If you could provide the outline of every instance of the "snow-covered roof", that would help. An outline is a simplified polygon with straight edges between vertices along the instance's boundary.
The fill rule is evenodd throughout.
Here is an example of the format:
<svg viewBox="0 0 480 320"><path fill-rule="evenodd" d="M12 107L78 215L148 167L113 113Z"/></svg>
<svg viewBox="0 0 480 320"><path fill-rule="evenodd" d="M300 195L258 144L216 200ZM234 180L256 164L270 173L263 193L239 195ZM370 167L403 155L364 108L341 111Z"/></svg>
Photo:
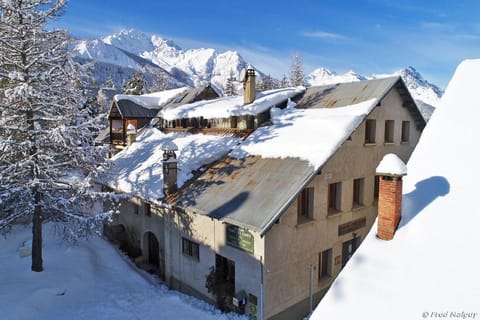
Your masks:
<svg viewBox="0 0 480 320"><path fill-rule="evenodd" d="M391 154L386 154L377 167L376 170L377 175L384 175L403 176L407 174L408 170L405 164L396 154L390 153Z"/></svg>
<svg viewBox="0 0 480 320"><path fill-rule="evenodd" d="M273 125L259 128L254 132L238 147L232 151L231 156L235 158L243 158L250 155L257 155L263 158L299 158L307 161L316 169L322 166L340 146L353 132L378 103L378 99L371 99L360 103L343 107L334 108L304 109L288 108L283 111L278 109L273 109L272 116Z"/></svg>
<svg viewBox="0 0 480 320"><path fill-rule="evenodd" d="M118 94L114 96L114 101L118 102L122 100L127 100L145 108L152 108L157 109L162 106L174 97L181 93L185 92L190 88L186 87L182 87L180 88L172 89L153 93L141 95L132 95Z"/></svg>
<svg viewBox="0 0 480 320"><path fill-rule="evenodd" d="M270 109L272 125L257 128L249 137L233 149L231 153L212 169L207 171L196 181L184 189L174 205L230 223L256 231L263 236L294 200L297 195L314 176L318 170L326 163L388 93L393 89L397 90L402 83L399 77L387 79L366 81L358 86L343 83L333 87L314 88L309 94L308 90L300 100L299 108L295 108L295 103L290 101L285 109L274 108ZM332 96L337 97L335 104L331 103ZM348 98L343 97L343 92Z"/></svg>
<svg viewBox="0 0 480 320"><path fill-rule="evenodd" d="M437 109L428 123L408 164L409 174L404 180L402 220L393 241L383 241L376 238L376 226L371 230L362 244L350 260L312 315L311 319L424 319L428 318L465 319L468 313L472 319L479 317L480 281L478 274L480 267L477 238L480 216L477 211L478 188L476 184L480 179L480 173L477 168L480 161L476 147L478 143L478 120L480 113L478 106L480 65L480 59L463 61L457 69Z"/></svg>
<svg viewBox="0 0 480 320"><path fill-rule="evenodd" d="M117 190L135 195L149 201L156 201L164 197L163 190L162 149L165 144L175 144L178 148L177 156L178 164L178 186L181 187L185 182L193 177L192 172L222 157L238 142L238 138L222 136L182 133L165 134L154 128L146 128L137 138L135 143L131 146L115 155L111 160L113 167L109 170L108 175L103 182Z"/></svg>
<svg viewBox="0 0 480 320"><path fill-rule="evenodd" d="M257 94L254 102L250 104L244 105L244 101L243 96L224 97L217 99L205 101L200 101L188 104L177 106L168 106L164 108L159 112L158 116L168 121L185 118L189 118L202 117L206 119L219 118L228 118L232 116L247 115L257 115L276 105L304 92L305 87L298 87L294 88L287 88L265 91Z"/></svg>
<svg viewBox="0 0 480 320"><path fill-rule="evenodd" d="M293 102L284 110L275 108L271 109L273 125L258 128L213 169L206 172L194 183L188 186L177 199L175 205L259 232L264 235L314 175L317 171L337 150L361 123L378 103L378 99L371 99L358 104L330 109L296 109Z"/></svg>

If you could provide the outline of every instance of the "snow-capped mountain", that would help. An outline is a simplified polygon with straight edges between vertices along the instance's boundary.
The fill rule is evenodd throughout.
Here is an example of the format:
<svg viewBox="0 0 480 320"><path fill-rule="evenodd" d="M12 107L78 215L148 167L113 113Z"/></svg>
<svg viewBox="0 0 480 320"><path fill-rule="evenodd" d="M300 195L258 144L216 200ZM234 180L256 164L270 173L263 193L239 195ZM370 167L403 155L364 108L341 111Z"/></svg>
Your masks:
<svg viewBox="0 0 480 320"><path fill-rule="evenodd" d="M237 78L241 70L247 63L236 51L218 52L214 49L207 48L183 50L172 41L156 35L150 36L134 30L126 30L99 40L87 40L79 41L73 49L78 57L134 69L142 69L147 62L168 72L170 76L181 82L194 86L204 85L210 83L222 91L231 70Z"/></svg>
<svg viewBox="0 0 480 320"><path fill-rule="evenodd" d="M311 86L316 86L332 84L338 83L351 82L359 81L368 79L351 70L344 74L339 74L335 72L325 68L318 68L308 75L306 77L306 82Z"/></svg>
<svg viewBox="0 0 480 320"><path fill-rule="evenodd" d="M204 48L184 50L170 40L165 39L157 35L149 35L133 30L125 30L98 40L80 40L75 43L73 50L78 59L93 61L92 76L98 84L104 83L108 76L112 77L118 89L122 82L131 78L137 69L141 69L148 83L152 83L153 78L161 72L171 88L188 85L192 87L202 85L211 84L222 92L231 71L238 80L240 72L248 63L235 51L220 52L210 48ZM313 86L346 82L358 81L395 75L401 75L412 95L416 100L424 116L427 120L438 103L443 91L440 88L424 79L412 66L392 74L363 76L351 70L343 74L339 74L325 68L316 69L306 77L307 84ZM264 76L263 72L256 70L260 78Z"/></svg>
<svg viewBox="0 0 480 320"><path fill-rule="evenodd" d="M439 104L441 96L443 95L443 91L437 86L431 83L424 79L420 73L412 67L410 66L406 68L397 72L396 74L401 76L403 80L406 84L410 92L414 98L435 107Z"/></svg>
<svg viewBox="0 0 480 320"><path fill-rule="evenodd" d="M440 88L424 79L419 72L410 66L406 68L391 74L374 75L366 77L358 74L353 71L349 71L344 74L340 74L325 68L319 68L315 70L306 77L307 83L312 86L325 85L338 83L359 81L369 79L381 78L398 75L401 76L412 96L416 101L424 118L428 120L439 102L443 92Z"/></svg>

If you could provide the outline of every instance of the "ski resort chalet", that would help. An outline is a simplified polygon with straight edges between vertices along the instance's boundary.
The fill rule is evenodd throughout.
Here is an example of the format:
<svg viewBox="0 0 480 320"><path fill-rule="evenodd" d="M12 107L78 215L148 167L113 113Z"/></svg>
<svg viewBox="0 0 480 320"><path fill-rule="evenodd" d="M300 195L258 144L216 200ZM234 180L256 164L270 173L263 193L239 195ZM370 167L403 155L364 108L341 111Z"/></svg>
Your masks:
<svg viewBox="0 0 480 320"><path fill-rule="evenodd" d="M255 72L249 69L245 81L245 95L241 97L226 97L158 108L155 119L141 131L129 130L131 144L111 158L113 166L103 182L107 187L130 196L121 205L120 212L105 229L106 235L132 256L139 266L157 274L168 286L217 304L220 308L247 314L253 319L302 319L321 298L369 231L377 216L377 201L379 197L379 180L376 176L376 168L385 155L392 153L407 163L425 125L424 120L401 78L397 77L307 88L300 87L273 90L260 93L255 93Z"/></svg>

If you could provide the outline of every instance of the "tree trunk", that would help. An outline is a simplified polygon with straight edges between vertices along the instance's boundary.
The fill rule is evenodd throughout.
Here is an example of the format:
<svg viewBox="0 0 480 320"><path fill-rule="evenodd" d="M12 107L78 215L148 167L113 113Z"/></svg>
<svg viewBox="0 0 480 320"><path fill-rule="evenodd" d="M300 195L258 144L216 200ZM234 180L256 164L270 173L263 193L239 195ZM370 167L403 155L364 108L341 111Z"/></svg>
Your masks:
<svg viewBox="0 0 480 320"><path fill-rule="evenodd" d="M40 202L40 194L38 190L35 190L34 193L35 200L34 204L35 206L33 216L33 220L32 235L33 239L32 244L32 261L31 270L37 272L43 272L42 245L42 220Z"/></svg>

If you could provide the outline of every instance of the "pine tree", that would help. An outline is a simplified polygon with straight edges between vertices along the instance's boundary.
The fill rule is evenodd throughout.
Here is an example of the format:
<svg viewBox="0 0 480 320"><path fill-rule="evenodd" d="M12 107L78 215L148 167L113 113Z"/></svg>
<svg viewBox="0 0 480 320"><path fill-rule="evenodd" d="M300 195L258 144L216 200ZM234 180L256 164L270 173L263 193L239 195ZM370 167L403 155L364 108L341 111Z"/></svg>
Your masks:
<svg viewBox="0 0 480 320"><path fill-rule="evenodd" d="M146 83L144 78L143 77L141 70L136 70L136 71L133 77L123 85L122 90L124 94L133 95L140 95L146 93Z"/></svg>
<svg viewBox="0 0 480 320"><path fill-rule="evenodd" d="M76 237L88 232L99 222L99 216L89 213L95 193L90 190L93 176L105 156L91 144L94 135L90 129L92 123L86 120L79 111L82 104L80 87L75 75L78 71L68 52L69 38L65 30L45 31L47 22L61 15L66 4L65 0L1 0L0 5L0 77L4 84L0 91L0 232L7 232L14 223L32 218L32 271L43 271L42 244L42 223L48 221L58 221L66 237Z"/></svg>
<svg viewBox="0 0 480 320"><path fill-rule="evenodd" d="M113 79L111 74L110 74L105 81L105 82L102 87L102 88L115 89L116 89Z"/></svg>
<svg viewBox="0 0 480 320"><path fill-rule="evenodd" d="M294 56L291 69L290 72L290 85L293 86L304 86L305 84L305 79L303 65L302 59L299 53L297 51Z"/></svg>
<svg viewBox="0 0 480 320"><path fill-rule="evenodd" d="M100 114L101 113L106 113L109 111L110 103L111 103L108 99L103 88L102 88L98 91L96 99L96 104L98 105Z"/></svg>
<svg viewBox="0 0 480 320"><path fill-rule="evenodd" d="M233 70L231 68L229 76L226 81L225 86L225 91L224 91L226 96L236 96L237 94L235 87L235 82L236 80L235 75Z"/></svg>
<svg viewBox="0 0 480 320"><path fill-rule="evenodd" d="M169 87L168 80L166 76L165 77L165 73L160 71L156 73L152 81L152 86L151 86L149 91L152 92L158 92L167 90Z"/></svg>
<svg viewBox="0 0 480 320"><path fill-rule="evenodd" d="M280 81L279 86L279 88L285 88L289 87L289 82L287 76L284 74Z"/></svg>
<svg viewBox="0 0 480 320"><path fill-rule="evenodd" d="M272 78L270 74L268 74L268 75L264 77L263 82L263 91L275 89L275 82L273 78Z"/></svg>

